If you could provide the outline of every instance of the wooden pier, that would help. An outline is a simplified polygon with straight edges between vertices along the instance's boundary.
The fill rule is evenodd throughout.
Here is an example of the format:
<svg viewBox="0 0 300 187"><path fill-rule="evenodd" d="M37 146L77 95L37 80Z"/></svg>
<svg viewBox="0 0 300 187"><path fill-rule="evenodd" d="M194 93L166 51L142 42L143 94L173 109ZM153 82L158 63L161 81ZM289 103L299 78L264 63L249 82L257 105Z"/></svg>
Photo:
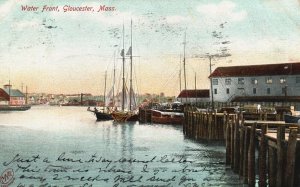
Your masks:
<svg viewBox="0 0 300 187"><path fill-rule="evenodd" d="M211 112L199 112L192 110L185 110L185 123L182 130L187 137L194 139L222 140L226 142L226 164L231 166L232 170L241 176L241 180L250 186L285 186L289 187L296 186L300 186L300 125L296 124L288 124L283 121L267 121L268 117L262 118L266 121L258 120L246 120L242 114L231 114Z"/></svg>
<svg viewBox="0 0 300 187"><path fill-rule="evenodd" d="M150 109L145 109L139 108L139 121L142 123L152 123L152 118L151 120L152 113Z"/></svg>

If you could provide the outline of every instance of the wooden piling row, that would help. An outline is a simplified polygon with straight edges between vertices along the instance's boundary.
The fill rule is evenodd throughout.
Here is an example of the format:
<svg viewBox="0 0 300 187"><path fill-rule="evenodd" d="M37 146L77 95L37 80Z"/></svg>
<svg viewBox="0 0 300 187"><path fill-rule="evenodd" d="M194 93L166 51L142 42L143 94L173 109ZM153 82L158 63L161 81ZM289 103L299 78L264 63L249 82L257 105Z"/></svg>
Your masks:
<svg viewBox="0 0 300 187"><path fill-rule="evenodd" d="M183 126L183 131L186 136L193 139L198 139L219 140L225 140L224 136L227 134L225 132L226 128L226 124L225 120L227 119L225 115L226 114L218 114L215 112L204 112L186 111L185 114L185 122Z"/></svg>
<svg viewBox="0 0 300 187"><path fill-rule="evenodd" d="M226 164L230 164L234 172L240 175L244 183L251 187L253 187L257 185L261 187L271 186L295 186L300 185L295 176L299 176L299 168L300 161L296 161L300 159L298 155L300 154L299 145L297 150L297 143L300 145L299 140L297 141L298 129L296 128L291 128L288 138L288 142L285 138L287 134L286 133L285 126L283 125L271 130L272 133L268 133L268 122L260 124L255 123L248 124L244 124L243 120L237 120L240 122L236 124L234 119L232 123L227 124L226 133ZM256 152L258 152L258 163L256 160ZM258 175L258 183L256 180Z"/></svg>
<svg viewBox="0 0 300 187"><path fill-rule="evenodd" d="M298 179L300 175L300 143L299 139L300 125L285 124L284 122L276 122L271 120L281 118L277 115L270 116L261 113L257 115L262 121L251 121L247 120L247 116L240 114L224 114L213 112L205 112L185 111L185 123L183 127L184 134L188 137L194 139L221 140L225 140L226 148L226 165L230 165L234 172L240 175L243 182L251 187L257 185L261 187L286 186L290 187L295 186L300 186L300 179ZM258 163L256 157L258 154Z"/></svg>

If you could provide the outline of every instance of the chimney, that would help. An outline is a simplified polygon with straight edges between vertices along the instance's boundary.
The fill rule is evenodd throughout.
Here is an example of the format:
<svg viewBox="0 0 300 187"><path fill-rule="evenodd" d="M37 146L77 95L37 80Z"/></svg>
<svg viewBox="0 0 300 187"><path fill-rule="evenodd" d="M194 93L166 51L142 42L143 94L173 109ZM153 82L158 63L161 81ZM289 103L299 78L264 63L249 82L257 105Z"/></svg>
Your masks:
<svg viewBox="0 0 300 187"><path fill-rule="evenodd" d="M12 85L10 84L6 84L5 86L4 84L4 89L11 89Z"/></svg>

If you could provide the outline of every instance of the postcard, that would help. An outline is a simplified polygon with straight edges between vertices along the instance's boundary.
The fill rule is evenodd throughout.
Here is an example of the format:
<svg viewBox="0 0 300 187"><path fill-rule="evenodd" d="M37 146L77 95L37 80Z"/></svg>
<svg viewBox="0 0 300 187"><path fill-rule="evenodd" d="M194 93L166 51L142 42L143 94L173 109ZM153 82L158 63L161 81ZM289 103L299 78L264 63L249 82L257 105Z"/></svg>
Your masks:
<svg viewBox="0 0 300 187"><path fill-rule="evenodd" d="M188 119L183 110L185 106L195 106L194 110L212 112L224 103L250 101L256 96L273 96L266 99L282 99L293 99L299 94L300 72L297 72L300 57L298 49L300 45L299 30L299 1L273 1L199 0L167 0L163 1L149 0L0 0L0 7L0 165L0 183L2 187L52 187L56 186L73 187L189 187L212 186L244 186L243 181L226 163L226 152L223 127L214 141L200 138L196 140L187 136L183 125ZM263 109L263 105L253 105L256 111ZM290 79L296 81L294 85L290 83ZM265 80L268 85L260 86ZM275 72L271 77L267 72Z"/></svg>

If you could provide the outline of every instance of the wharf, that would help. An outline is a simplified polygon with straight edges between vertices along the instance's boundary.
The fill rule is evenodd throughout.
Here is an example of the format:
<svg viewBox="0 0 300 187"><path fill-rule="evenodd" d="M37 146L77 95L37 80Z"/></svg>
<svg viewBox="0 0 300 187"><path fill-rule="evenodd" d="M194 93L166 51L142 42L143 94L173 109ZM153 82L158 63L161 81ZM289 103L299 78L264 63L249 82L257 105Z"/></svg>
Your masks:
<svg viewBox="0 0 300 187"><path fill-rule="evenodd" d="M243 182L251 187L256 185L261 186L285 186L289 187L296 186L300 186L300 125L287 123L280 121L266 120L269 118L263 118L264 120L250 118L251 120L244 118L243 113L233 114L210 112L195 112L195 110L185 110L185 122L183 128L184 135L195 140L204 139L226 141L226 164L231 166L234 172L240 175ZM258 116L267 116L259 114Z"/></svg>

